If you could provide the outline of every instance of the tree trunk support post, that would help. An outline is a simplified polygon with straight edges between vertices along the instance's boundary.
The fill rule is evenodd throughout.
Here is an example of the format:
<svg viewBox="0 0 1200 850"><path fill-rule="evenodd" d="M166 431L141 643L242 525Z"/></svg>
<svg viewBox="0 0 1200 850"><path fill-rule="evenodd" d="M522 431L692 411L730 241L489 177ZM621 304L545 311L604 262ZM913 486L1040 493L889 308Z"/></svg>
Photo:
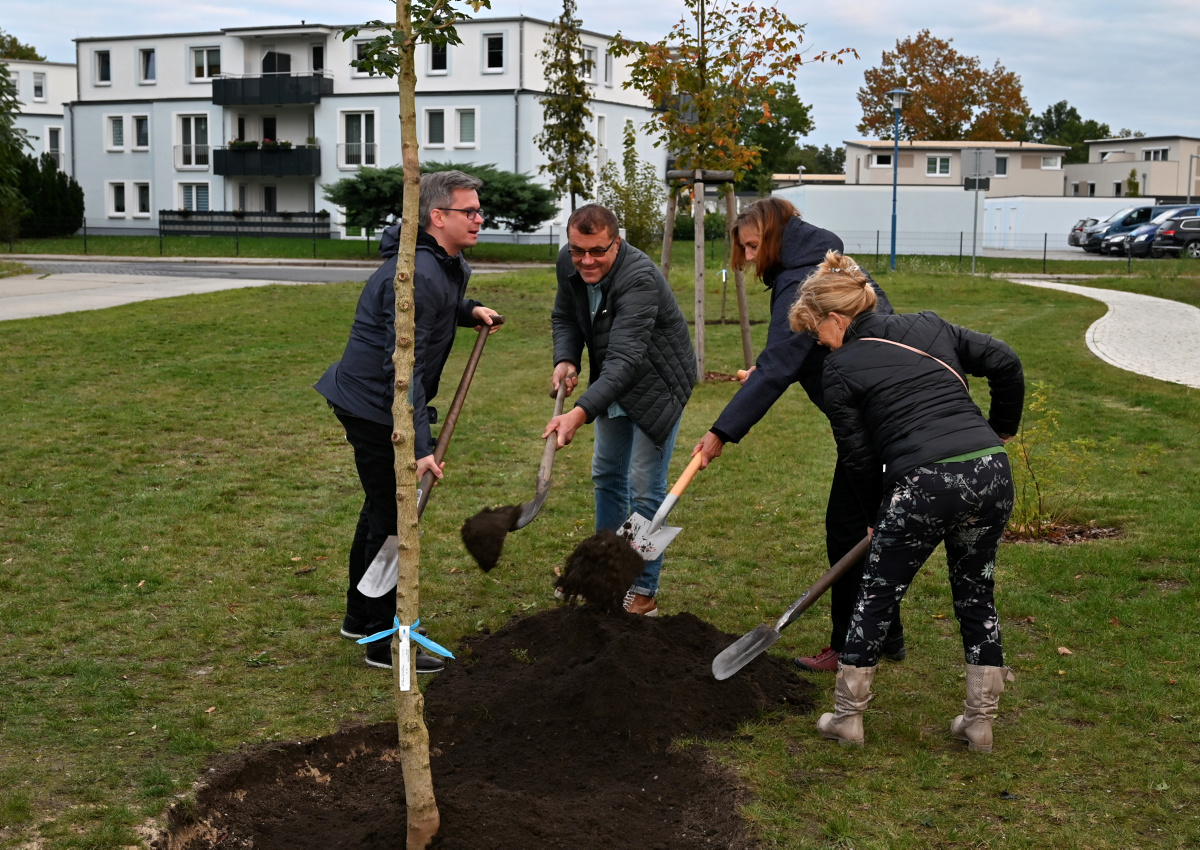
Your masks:
<svg viewBox="0 0 1200 850"><path fill-rule="evenodd" d="M674 228L677 215L679 188L672 185L669 190L663 238L660 270L664 278L669 281Z"/></svg>
<svg viewBox="0 0 1200 850"><path fill-rule="evenodd" d="M705 246L704 219L705 215L704 202L704 173L700 168L694 172L693 187L693 203L695 250L695 302L694 306L695 328L695 343L698 379L703 382L705 374Z"/></svg>

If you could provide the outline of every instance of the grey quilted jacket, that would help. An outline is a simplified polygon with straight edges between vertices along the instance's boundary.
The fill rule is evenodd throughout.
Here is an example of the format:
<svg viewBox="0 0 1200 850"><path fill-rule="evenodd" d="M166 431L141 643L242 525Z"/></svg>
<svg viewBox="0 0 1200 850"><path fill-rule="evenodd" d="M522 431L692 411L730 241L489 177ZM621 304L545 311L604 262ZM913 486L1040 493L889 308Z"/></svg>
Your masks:
<svg viewBox="0 0 1200 850"><path fill-rule="evenodd" d="M555 365L565 361L581 367L584 347L589 354L589 385L575 403L584 410L589 423L616 401L655 444L661 446L681 415L696 382L696 363L687 322L670 288L651 258L623 240L612 268L600 284L602 297L592 322L586 284L578 274L565 247L560 251L557 263L558 290L552 314Z"/></svg>

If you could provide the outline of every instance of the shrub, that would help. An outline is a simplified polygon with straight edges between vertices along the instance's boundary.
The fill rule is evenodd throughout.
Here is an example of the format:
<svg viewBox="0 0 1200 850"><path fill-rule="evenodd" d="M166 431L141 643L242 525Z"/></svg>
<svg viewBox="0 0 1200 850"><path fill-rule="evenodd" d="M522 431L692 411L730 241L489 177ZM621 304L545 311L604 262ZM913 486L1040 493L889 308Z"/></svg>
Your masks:
<svg viewBox="0 0 1200 850"><path fill-rule="evenodd" d="M78 183L59 169L54 158L47 153L38 158L26 156L19 162L18 191L27 201L27 209L19 221L19 233L22 238L41 238L70 235L82 228L84 213L84 193Z"/></svg>

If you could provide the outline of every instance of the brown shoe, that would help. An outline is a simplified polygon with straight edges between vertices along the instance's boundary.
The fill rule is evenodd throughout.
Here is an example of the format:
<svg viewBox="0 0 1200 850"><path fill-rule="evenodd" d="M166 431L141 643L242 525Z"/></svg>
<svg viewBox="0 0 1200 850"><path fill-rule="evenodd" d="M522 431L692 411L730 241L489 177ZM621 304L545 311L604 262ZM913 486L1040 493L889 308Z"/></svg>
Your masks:
<svg viewBox="0 0 1200 850"><path fill-rule="evenodd" d="M653 617L658 616L658 612L655 597L643 595L631 591L625 595L624 608L627 612L648 617Z"/></svg>
<svg viewBox="0 0 1200 850"><path fill-rule="evenodd" d="M835 672L838 668L839 654L828 646L815 656L800 657L793 660L793 665L802 670L812 672Z"/></svg>

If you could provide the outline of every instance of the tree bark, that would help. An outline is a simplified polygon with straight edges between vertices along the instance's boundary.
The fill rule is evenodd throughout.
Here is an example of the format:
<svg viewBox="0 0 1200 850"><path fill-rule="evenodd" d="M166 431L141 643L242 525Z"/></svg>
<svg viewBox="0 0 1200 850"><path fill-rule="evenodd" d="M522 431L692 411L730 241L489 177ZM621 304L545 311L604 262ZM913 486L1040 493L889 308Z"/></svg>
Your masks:
<svg viewBox="0 0 1200 850"><path fill-rule="evenodd" d="M695 251L695 342L698 380L703 382L705 374L705 246L704 223L704 186L702 170L696 168L693 186L693 203Z"/></svg>
<svg viewBox="0 0 1200 850"><path fill-rule="evenodd" d="M669 275L671 263L671 257L673 246L673 235L677 213L679 188L673 185L669 191L664 229L660 270L664 278L669 281Z"/></svg>
<svg viewBox="0 0 1200 850"><path fill-rule="evenodd" d="M420 557L415 476L413 413L409 395L415 352L415 320L414 267L419 209L420 175L415 104L416 75L414 57L415 46L410 0L397 2L397 29L404 36L405 46L400 53L399 90L404 192L396 274L394 279L396 328L393 358L395 381L392 436L395 458L398 544L399 554L397 596L397 615L402 625L411 625L419 617L419 565ZM434 795L429 760L429 736L423 720L424 701L416 682L415 643L410 643L411 688L402 691L396 678L395 693L400 754L408 820L406 850L424 850L440 829L440 816ZM392 638L393 669L398 671L400 643L398 636Z"/></svg>
<svg viewBox="0 0 1200 850"><path fill-rule="evenodd" d="M740 267L734 270L735 284L739 314L744 364L744 368L749 370L753 363L753 354L748 311L748 307L743 270ZM737 214L735 193L733 184L726 184L726 199L727 227L731 226Z"/></svg>

